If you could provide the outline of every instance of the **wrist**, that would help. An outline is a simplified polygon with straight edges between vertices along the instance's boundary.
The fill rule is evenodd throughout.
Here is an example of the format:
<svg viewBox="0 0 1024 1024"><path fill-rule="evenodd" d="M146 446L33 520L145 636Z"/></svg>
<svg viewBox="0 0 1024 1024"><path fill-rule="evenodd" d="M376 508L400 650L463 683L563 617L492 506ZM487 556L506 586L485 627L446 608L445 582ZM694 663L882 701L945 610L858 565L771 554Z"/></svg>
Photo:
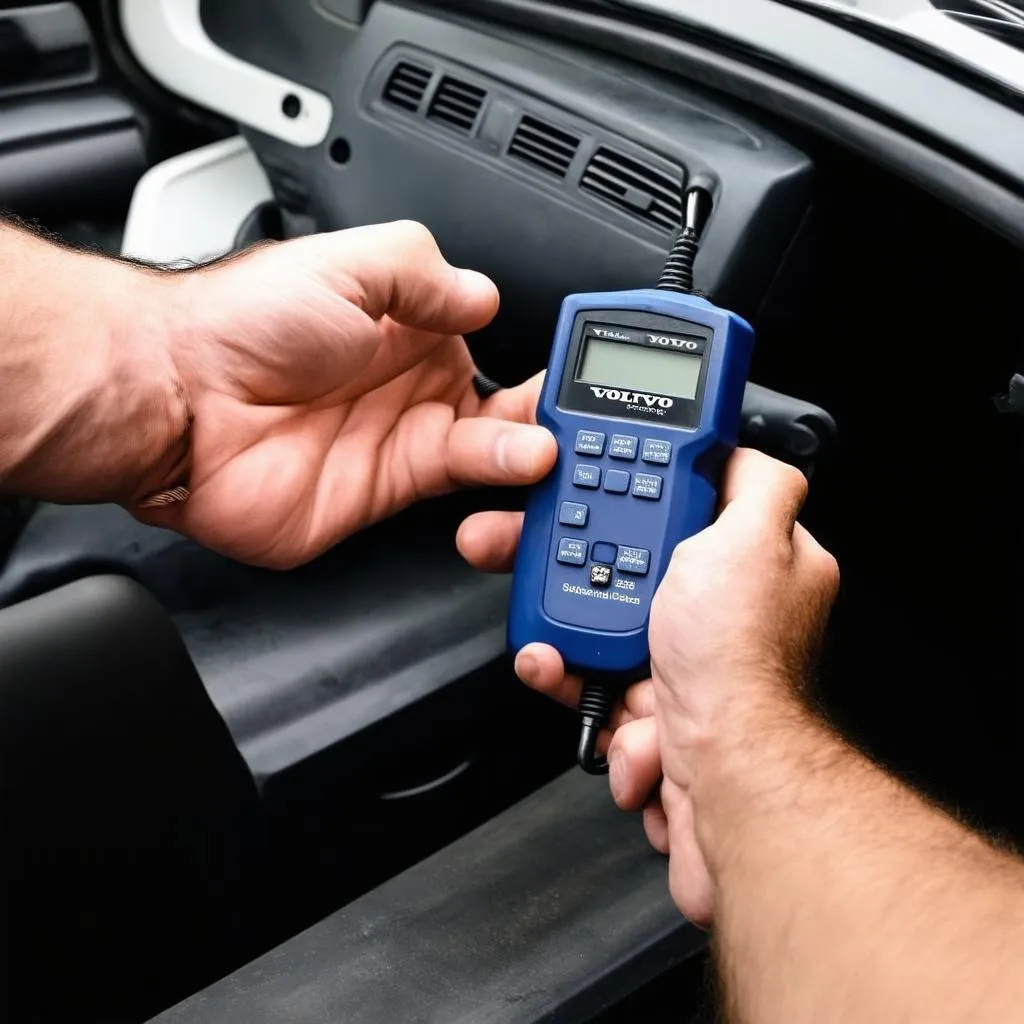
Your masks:
<svg viewBox="0 0 1024 1024"><path fill-rule="evenodd" d="M772 828L763 824L775 817L788 820L788 815L799 812L808 780L820 780L836 771L855 771L863 759L838 736L825 721L806 705L794 687L779 687L756 699L725 707L700 744L694 758L691 786L696 830L712 875L720 885L722 875L743 858L750 836L771 837Z"/></svg>
<svg viewBox="0 0 1024 1024"><path fill-rule="evenodd" d="M63 502L120 502L128 506L182 478L187 471L189 406L171 351L170 314L174 277L90 254L70 251L18 231L0 228L0 258L9 268L0 298L7 313L7 334L0 357L0 370L10 397L0 414L0 492Z"/></svg>

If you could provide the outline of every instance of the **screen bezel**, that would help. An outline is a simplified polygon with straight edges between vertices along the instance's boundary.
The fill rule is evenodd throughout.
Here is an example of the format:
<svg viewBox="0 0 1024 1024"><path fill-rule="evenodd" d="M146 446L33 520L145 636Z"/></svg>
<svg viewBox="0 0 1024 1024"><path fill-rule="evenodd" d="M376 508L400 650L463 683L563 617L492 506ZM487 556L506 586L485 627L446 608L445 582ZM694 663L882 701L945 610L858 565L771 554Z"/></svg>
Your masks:
<svg viewBox="0 0 1024 1024"><path fill-rule="evenodd" d="M565 411L593 414L603 417L691 430L699 426L706 388L714 332L710 327L679 319L648 313L618 310L586 310L579 313L575 320L562 377L557 406ZM671 399L672 405L667 409L642 403L639 408L632 408L631 404L596 396L591 390L594 385L578 380L585 340L593 328L612 331L623 336L617 343L647 347L646 334L681 336L697 344L699 350L680 350L679 355L701 355L702 360L695 398L689 399L653 392L643 392L658 399Z"/></svg>

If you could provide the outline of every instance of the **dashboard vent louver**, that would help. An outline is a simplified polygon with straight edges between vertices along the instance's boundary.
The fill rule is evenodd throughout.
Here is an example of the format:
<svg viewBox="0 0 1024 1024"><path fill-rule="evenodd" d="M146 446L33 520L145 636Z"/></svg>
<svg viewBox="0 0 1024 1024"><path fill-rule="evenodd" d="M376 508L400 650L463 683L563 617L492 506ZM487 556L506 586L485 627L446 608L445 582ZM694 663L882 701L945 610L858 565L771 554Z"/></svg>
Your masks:
<svg viewBox="0 0 1024 1024"><path fill-rule="evenodd" d="M439 122L464 134L471 134L487 93L484 89L447 75L441 81L430 104L427 115L428 119Z"/></svg>
<svg viewBox="0 0 1024 1024"><path fill-rule="evenodd" d="M530 115L524 115L515 131L508 150L508 156L525 162L561 178L565 178L580 144L580 138L565 130L554 126Z"/></svg>
<svg viewBox="0 0 1024 1024"><path fill-rule="evenodd" d="M678 167L672 175L607 147L599 147L584 172L580 185L582 191L606 201L630 213L667 232L679 231L682 226L682 195L683 171Z"/></svg>
<svg viewBox="0 0 1024 1024"><path fill-rule="evenodd" d="M421 103L433 74L429 68L406 61L402 61L395 66L388 79L383 91L383 98L386 102L413 112L417 112Z"/></svg>

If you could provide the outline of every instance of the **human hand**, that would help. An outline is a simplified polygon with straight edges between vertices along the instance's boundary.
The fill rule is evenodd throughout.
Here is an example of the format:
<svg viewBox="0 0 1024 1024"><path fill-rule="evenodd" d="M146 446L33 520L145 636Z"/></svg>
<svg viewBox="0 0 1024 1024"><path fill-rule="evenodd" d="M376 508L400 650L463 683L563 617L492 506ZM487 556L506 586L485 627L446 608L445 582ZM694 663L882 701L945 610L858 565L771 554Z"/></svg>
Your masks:
<svg viewBox="0 0 1024 1024"><path fill-rule="evenodd" d="M44 277L88 282L58 304L80 310L73 331L64 323L59 333L69 339L53 352L28 352L28 359L61 367L51 391L82 378L81 394L37 397L35 404L73 413L33 431L43 438L63 437L61 445L12 455L4 484L9 491L65 501L118 500L143 521L187 534L216 550L254 564L282 568L308 561L344 537L417 501L461 486L530 483L542 478L555 462L555 442L533 419L540 379L481 401L472 385L475 368L461 335L489 323L499 305L496 289L487 277L448 266L425 227L401 221L263 246L210 266L183 272L162 272L61 250L27 237L23 244L34 259L78 261ZM188 487L188 500L161 504L179 484Z"/></svg>
<svg viewBox="0 0 1024 1024"><path fill-rule="evenodd" d="M722 484L722 512L713 526L679 545L653 603L649 631L657 729L664 780L660 792L667 817L671 892L682 912L696 923L708 923L714 915L716 860L721 844L700 786L742 750L746 770L757 771L756 744L759 730L772 728L772 723L806 714L799 696L816 660L838 585L837 563L796 520L807 494L807 480L796 470L752 450L738 450L728 464ZM634 785L645 785L649 778L634 780Z"/></svg>
<svg viewBox="0 0 1024 1024"><path fill-rule="evenodd" d="M653 680L632 686L610 724L614 733L609 745L610 783L617 803L626 810L644 807L644 827L654 847L669 854L673 897L689 919L704 924L712 917L715 896L712 866L706 853L714 839L702 830L693 785L703 756L748 742L747 722L802 712L797 693L813 664L837 586L838 573L835 562L795 520L806 496L806 482L800 472L754 451L739 450L727 466L722 489L723 511L715 525L679 546L652 608L650 633ZM482 568L497 570L509 567L523 519L514 513L481 513L465 521L458 542L466 558ZM578 703L581 681L566 675L558 653L542 645L528 645L516 661L523 681L569 705Z"/></svg>
<svg viewBox="0 0 1024 1024"><path fill-rule="evenodd" d="M243 561L285 567L308 560L346 536L421 499L470 485L531 483L543 477L555 462L555 443L546 431L532 424L540 385L539 379L481 401L472 385L475 368L461 334L484 326L494 316L498 300L495 286L482 275L449 267L424 227L405 222L312 237L251 252L242 259L194 276L176 328L177 359L193 409L191 497L183 506L136 514L150 522L173 527Z"/></svg>

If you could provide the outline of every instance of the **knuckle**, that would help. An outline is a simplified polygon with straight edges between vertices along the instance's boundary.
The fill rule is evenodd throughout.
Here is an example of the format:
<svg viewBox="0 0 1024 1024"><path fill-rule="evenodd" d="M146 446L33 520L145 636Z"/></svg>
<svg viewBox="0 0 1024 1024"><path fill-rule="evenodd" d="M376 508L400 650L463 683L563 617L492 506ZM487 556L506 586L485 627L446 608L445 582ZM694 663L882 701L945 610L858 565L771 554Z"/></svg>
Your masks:
<svg viewBox="0 0 1024 1024"><path fill-rule="evenodd" d="M841 575L839 564L835 556L825 549L819 546L817 554L817 571L823 585L828 592L833 595L839 590Z"/></svg>
<svg viewBox="0 0 1024 1024"><path fill-rule="evenodd" d="M699 555L700 548L703 543L703 534L698 534L677 544L673 551L668 570L670 574L678 574L684 571L686 566Z"/></svg>
<svg viewBox="0 0 1024 1024"><path fill-rule="evenodd" d="M784 480L787 491L797 500L801 503L807 498L809 486L806 476L797 468L785 463L779 463L780 478Z"/></svg>
<svg viewBox="0 0 1024 1024"><path fill-rule="evenodd" d="M409 246L434 252L438 251L437 243L430 229L421 222L410 219L395 221L391 227L402 239L404 243Z"/></svg>

